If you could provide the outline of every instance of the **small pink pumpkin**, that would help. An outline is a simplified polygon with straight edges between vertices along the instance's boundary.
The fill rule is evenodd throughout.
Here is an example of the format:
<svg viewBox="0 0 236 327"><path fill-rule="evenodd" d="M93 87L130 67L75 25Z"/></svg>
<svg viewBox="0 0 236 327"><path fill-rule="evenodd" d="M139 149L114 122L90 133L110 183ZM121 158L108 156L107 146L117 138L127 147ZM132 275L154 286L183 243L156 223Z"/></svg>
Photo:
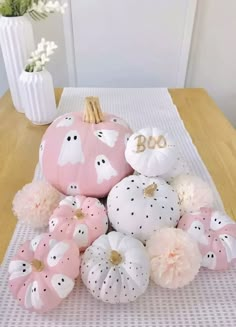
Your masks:
<svg viewBox="0 0 236 327"><path fill-rule="evenodd" d="M230 265L232 263L236 262L236 223L229 218L226 214L209 208L201 208L200 211L193 213L184 215L180 220L178 227L186 231L198 242L201 253L203 257L202 266L214 270L226 270Z"/></svg>
<svg viewBox="0 0 236 327"><path fill-rule="evenodd" d="M83 195L97 197L102 197L106 196L113 186L122 179L133 172L132 169L125 159L125 149L127 141L132 132L126 122L115 116L107 114L103 114L100 109L98 98L91 98L86 98L86 107L84 115L82 113L74 112L64 115L55 120L47 130L41 142L39 153L39 160L41 164L44 176L49 183L66 195Z"/></svg>
<svg viewBox="0 0 236 327"><path fill-rule="evenodd" d="M60 202L59 206L54 212L50 219L49 224L49 230L54 238L61 240L66 239L74 239L74 240L81 251L83 251L89 246L100 236L106 232L108 228L108 220L105 207L103 205L98 199L89 197L79 196L74 197L70 195Z"/></svg>
<svg viewBox="0 0 236 327"><path fill-rule="evenodd" d="M75 283L75 279L79 275L80 263L80 256L79 251L74 241L70 240L58 241L52 238L51 234L40 234L30 241L26 241L19 249L17 253L13 258L9 266L9 286L13 295L21 306L29 310L41 313L49 311L56 307L69 295L73 288Z"/></svg>

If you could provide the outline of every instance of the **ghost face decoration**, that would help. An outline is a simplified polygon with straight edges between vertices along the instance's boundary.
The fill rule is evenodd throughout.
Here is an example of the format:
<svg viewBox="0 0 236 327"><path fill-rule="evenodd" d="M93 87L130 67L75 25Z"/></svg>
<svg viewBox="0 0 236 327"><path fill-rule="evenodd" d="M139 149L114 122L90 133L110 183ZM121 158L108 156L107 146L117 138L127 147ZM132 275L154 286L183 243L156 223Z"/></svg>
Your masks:
<svg viewBox="0 0 236 327"><path fill-rule="evenodd" d="M79 251L74 241L68 240L58 241L52 238L52 234L42 234L41 236L25 243L20 247L17 253L10 263L9 268L9 287L14 297L21 306L29 310L41 313L49 311L58 306L65 297L67 297L74 287L75 281L79 273L80 261Z"/></svg>
<svg viewBox="0 0 236 327"><path fill-rule="evenodd" d="M103 121L96 123L92 123L84 120L83 113L73 112L60 117L49 126L43 138L46 143L45 151L43 151L42 156L43 175L49 183L65 195L82 195L100 198L107 196L112 187L122 179L134 172L125 159L125 149L127 140L133 132L123 120L111 115L103 114Z"/></svg>
<svg viewBox="0 0 236 327"><path fill-rule="evenodd" d="M69 195L78 195L80 191L79 188L79 187L77 183L70 183L67 188L67 192L65 192Z"/></svg>
<svg viewBox="0 0 236 327"><path fill-rule="evenodd" d="M59 119L57 119L57 123L58 122L57 124L56 126L57 128L60 127L68 127L72 125L73 125L74 121L74 117L72 116L66 116L62 118L62 120L61 118L59 122L58 121Z"/></svg>
<svg viewBox="0 0 236 327"><path fill-rule="evenodd" d="M73 239L76 243L80 251L84 251L92 242L107 231L108 227L108 220L106 210L104 206L100 201L95 198L87 198L83 196L77 196L73 197L69 196L62 200L59 205L55 210L49 221L49 230L52 234L53 238L63 241L65 239Z"/></svg>
<svg viewBox="0 0 236 327"><path fill-rule="evenodd" d="M79 163L83 163L84 161L84 156L82 151L80 137L76 130L70 130L66 135L64 139L62 144L61 149L59 156L58 161L59 166L63 166L69 163L73 165Z"/></svg>
<svg viewBox="0 0 236 327"><path fill-rule="evenodd" d="M109 180L113 177L118 175L116 171L112 166L108 159L105 155L100 155L95 158L95 166L97 177L97 183L100 184L104 182L102 181Z"/></svg>
<svg viewBox="0 0 236 327"><path fill-rule="evenodd" d="M118 132L113 130L98 130L94 132L95 136L102 142L106 144L108 146L112 148L114 147L118 138Z"/></svg>
<svg viewBox="0 0 236 327"><path fill-rule="evenodd" d="M186 231L197 241L203 258L202 262L202 266L213 270L226 270L230 265L236 261L236 223L229 218L225 213L207 208L201 208L199 212L184 215L180 220L178 227Z"/></svg>

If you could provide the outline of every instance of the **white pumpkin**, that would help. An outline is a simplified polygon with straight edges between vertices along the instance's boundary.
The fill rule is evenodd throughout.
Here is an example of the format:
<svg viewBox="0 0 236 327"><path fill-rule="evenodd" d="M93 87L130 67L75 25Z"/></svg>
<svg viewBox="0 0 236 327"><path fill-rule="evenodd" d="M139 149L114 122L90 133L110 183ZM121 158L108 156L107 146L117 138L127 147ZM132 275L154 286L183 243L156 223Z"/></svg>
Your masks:
<svg viewBox="0 0 236 327"><path fill-rule="evenodd" d="M126 148L125 155L127 162L131 165L133 169L145 176L154 177L167 173L173 167L177 160L178 154L175 143L169 133L161 130L157 128L144 128L133 134L128 140Z"/></svg>
<svg viewBox="0 0 236 327"><path fill-rule="evenodd" d="M107 202L109 219L113 228L118 231L132 236L140 240L145 243L156 230L163 227L175 227L179 221L180 215L179 202L177 194L170 185L168 185L162 178L149 178L141 175L137 176L133 175L124 179L113 188L108 196Z"/></svg>
<svg viewBox="0 0 236 327"><path fill-rule="evenodd" d="M141 242L131 237L113 231L106 235L100 236L85 252L82 261L81 270L81 274L83 282L93 296L98 299L112 304L121 303L127 303L136 300L139 296L145 292L149 283L150 265L148 257L145 249Z"/></svg>

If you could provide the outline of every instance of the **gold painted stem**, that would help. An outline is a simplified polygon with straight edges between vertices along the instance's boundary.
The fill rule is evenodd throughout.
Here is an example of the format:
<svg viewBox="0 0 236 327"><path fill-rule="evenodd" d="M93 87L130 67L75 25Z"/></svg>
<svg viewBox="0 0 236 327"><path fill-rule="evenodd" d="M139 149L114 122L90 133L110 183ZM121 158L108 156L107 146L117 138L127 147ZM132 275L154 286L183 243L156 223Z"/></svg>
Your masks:
<svg viewBox="0 0 236 327"><path fill-rule="evenodd" d="M152 183L152 184L146 187L143 192L144 192L145 197L153 197L155 194L156 189L157 191L157 185L156 183Z"/></svg>
<svg viewBox="0 0 236 327"><path fill-rule="evenodd" d="M103 121L104 121L104 119L100 104L99 99L98 97L86 97L85 100L85 108L84 112L83 121L87 123L97 124Z"/></svg>
<svg viewBox="0 0 236 327"><path fill-rule="evenodd" d="M122 261L122 257L119 252L118 252L114 250L112 250L111 253L110 258L110 262L115 265L119 265Z"/></svg>
<svg viewBox="0 0 236 327"><path fill-rule="evenodd" d="M32 268L33 266L34 271L39 272L40 272L44 269L44 265L42 261L35 259L31 262Z"/></svg>

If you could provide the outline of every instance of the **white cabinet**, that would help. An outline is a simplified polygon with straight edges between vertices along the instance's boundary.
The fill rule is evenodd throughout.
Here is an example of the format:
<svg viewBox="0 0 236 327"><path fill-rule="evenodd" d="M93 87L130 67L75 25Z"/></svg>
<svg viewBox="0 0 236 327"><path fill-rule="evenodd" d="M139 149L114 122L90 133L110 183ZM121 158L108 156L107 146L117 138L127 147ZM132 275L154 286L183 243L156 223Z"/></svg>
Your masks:
<svg viewBox="0 0 236 327"><path fill-rule="evenodd" d="M196 6L196 0L69 0L70 7L65 17L64 22L69 70L69 77L72 84L79 86L118 87L180 87L184 86Z"/></svg>

